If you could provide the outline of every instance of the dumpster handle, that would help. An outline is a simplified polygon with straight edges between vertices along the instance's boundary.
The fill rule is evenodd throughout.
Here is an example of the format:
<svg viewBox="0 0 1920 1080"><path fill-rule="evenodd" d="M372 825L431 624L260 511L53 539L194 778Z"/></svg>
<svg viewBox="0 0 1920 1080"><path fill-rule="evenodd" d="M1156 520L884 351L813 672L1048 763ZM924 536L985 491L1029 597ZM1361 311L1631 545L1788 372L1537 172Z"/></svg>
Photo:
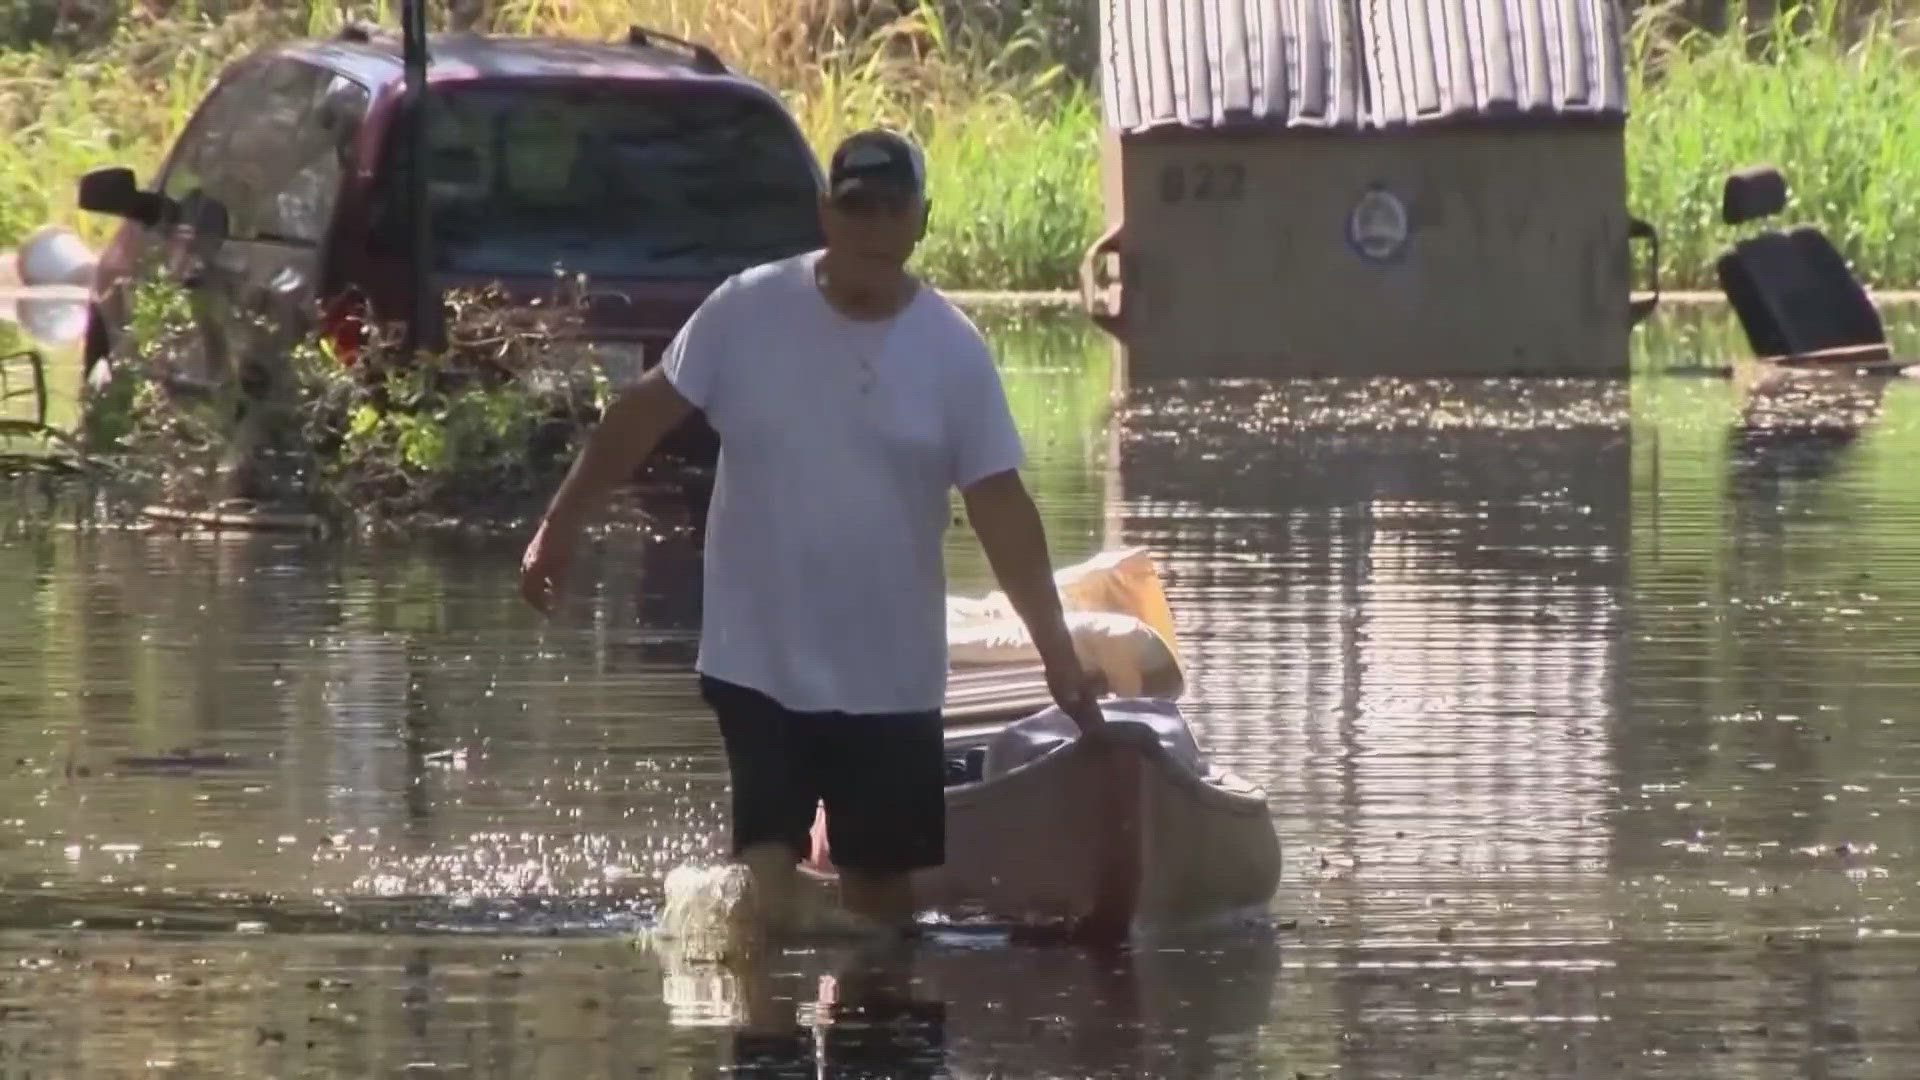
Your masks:
<svg viewBox="0 0 1920 1080"><path fill-rule="evenodd" d="M1646 239L1650 244L1649 273L1651 288L1651 296L1630 300L1629 325L1636 326L1647 318L1658 304L1661 294L1659 275L1659 240L1657 231L1653 225L1636 217L1630 217L1628 225L1629 242L1634 239Z"/></svg>
<svg viewBox="0 0 1920 1080"><path fill-rule="evenodd" d="M1124 229L1124 224L1115 224L1090 245L1080 267L1081 296L1083 305L1095 323L1110 332L1115 332L1120 324L1124 309L1122 275L1118 269L1121 258L1120 243Z"/></svg>

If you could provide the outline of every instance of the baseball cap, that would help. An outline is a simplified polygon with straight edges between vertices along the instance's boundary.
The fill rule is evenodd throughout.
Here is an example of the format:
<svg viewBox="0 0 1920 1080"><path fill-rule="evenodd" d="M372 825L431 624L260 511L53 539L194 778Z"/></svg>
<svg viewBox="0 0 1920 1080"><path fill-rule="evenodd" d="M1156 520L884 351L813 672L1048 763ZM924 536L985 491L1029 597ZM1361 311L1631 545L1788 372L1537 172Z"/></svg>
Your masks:
<svg viewBox="0 0 1920 1080"><path fill-rule="evenodd" d="M848 196L871 195L919 196L924 194L925 180L924 158L918 147L905 136L889 130L876 128L855 133L842 141L833 154L829 168L828 187L831 197L837 200Z"/></svg>

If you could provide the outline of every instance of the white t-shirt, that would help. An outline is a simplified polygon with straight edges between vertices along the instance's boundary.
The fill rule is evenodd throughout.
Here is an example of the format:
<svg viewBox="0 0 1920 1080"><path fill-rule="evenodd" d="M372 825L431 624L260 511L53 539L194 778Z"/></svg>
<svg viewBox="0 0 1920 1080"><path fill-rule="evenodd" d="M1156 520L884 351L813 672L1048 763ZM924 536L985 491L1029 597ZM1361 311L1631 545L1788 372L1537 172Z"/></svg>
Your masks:
<svg viewBox="0 0 1920 1080"><path fill-rule="evenodd" d="M1023 451L991 353L976 326L942 296L924 284L906 307L889 320L855 320L833 309L815 284L816 251L745 271L722 283L684 326L662 360L666 378L708 418L722 441L705 549L703 619L697 669L706 675L759 690L793 710L869 713L934 710L944 701L947 666L943 537L950 520L950 490L1022 465Z"/></svg>

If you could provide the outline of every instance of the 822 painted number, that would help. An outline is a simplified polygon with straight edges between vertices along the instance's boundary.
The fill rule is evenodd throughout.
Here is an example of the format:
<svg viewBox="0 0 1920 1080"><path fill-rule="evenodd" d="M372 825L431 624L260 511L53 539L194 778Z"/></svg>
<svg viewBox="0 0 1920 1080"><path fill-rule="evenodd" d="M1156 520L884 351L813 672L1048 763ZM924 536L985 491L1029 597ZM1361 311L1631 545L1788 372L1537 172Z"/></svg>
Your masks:
<svg viewBox="0 0 1920 1080"><path fill-rule="evenodd" d="M1241 162L1212 163L1197 162L1188 164L1170 164L1163 169L1160 179L1160 196L1164 203L1178 203L1186 201L1237 201L1244 197L1245 169Z"/></svg>

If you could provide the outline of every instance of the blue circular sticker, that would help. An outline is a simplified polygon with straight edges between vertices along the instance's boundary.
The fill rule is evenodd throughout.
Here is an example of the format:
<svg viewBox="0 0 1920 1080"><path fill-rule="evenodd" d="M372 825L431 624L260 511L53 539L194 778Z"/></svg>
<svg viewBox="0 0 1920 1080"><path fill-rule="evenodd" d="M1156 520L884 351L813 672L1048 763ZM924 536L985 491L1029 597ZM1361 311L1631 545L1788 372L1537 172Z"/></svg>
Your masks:
<svg viewBox="0 0 1920 1080"><path fill-rule="evenodd" d="M1404 202L1383 185L1375 184L1366 190L1351 210L1347 221L1346 234L1349 245L1363 258L1376 263L1389 263L1397 260L1404 254L1410 235L1410 219Z"/></svg>

